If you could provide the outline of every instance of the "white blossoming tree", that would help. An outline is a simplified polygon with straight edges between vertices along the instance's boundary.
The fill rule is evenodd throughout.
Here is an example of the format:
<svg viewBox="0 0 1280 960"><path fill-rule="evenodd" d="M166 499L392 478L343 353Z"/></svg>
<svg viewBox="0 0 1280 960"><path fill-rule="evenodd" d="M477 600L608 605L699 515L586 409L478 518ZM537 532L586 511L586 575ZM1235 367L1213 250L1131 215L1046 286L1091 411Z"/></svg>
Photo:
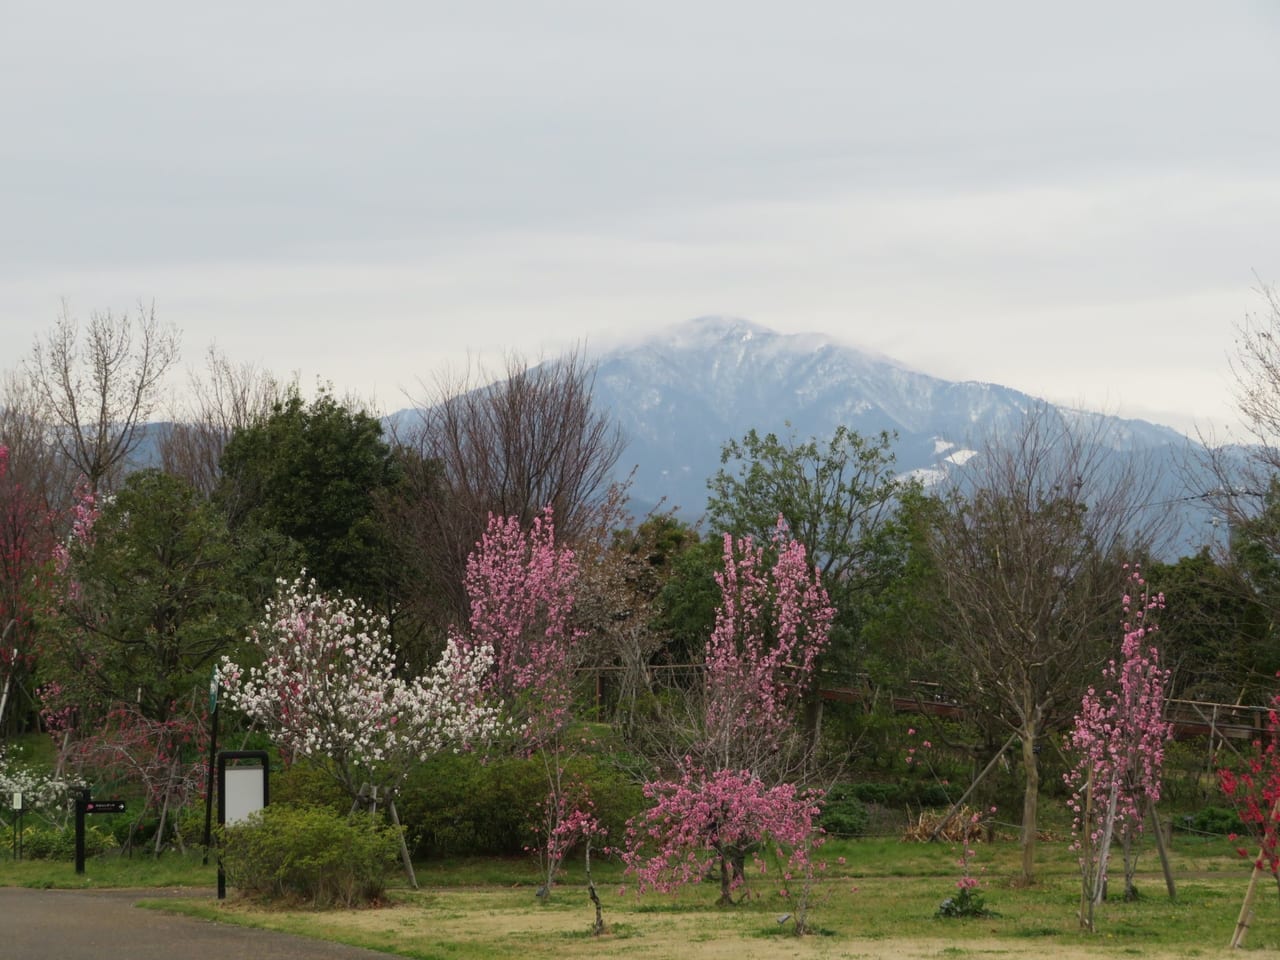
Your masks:
<svg viewBox="0 0 1280 960"><path fill-rule="evenodd" d="M498 708L485 700L482 682L493 666L493 650L485 645L462 646L451 638L437 664L420 677L403 677L388 641L388 622L352 599L319 594L315 582L300 578L291 583L280 580L275 598L267 603L265 618L248 638L262 650L262 667L242 667L224 656L218 677L229 702L272 734L280 748L296 758L307 758L330 772L356 803L367 795L391 797L413 763L444 750L460 750L497 734L502 726ZM402 857L411 882L417 885L402 837ZM387 808L398 825L393 800Z"/></svg>
<svg viewBox="0 0 1280 960"><path fill-rule="evenodd" d="M69 816L70 806L68 802L71 788L80 784L76 781L37 772L22 765L6 755L5 745L0 742L0 803L6 809L13 794L21 794L24 811L33 813L58 829L65 829Z"/></svg>

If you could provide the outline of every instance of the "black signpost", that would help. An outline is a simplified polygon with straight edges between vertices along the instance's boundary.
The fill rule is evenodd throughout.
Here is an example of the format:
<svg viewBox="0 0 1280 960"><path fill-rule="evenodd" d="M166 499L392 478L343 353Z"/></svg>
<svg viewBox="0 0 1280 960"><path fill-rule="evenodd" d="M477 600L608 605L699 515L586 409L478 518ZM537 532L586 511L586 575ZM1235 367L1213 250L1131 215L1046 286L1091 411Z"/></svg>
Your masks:
<svg viewBox="0 0 1280 960"><path fill-rule="evenodd" d="M215 769L215 761L217 753L218 720L219 700L219 683L217 666L214 666L209 689L210 719L210 739L206 787L205 824L203 842L204 847L203 864L207 866L212 836L212 823Z"/></svg>
<svg viewBox="0 0 1280 960"><path fill-rule="evenodd" d="M85 871L85 816L95 814L116 814L126 812L126 802L120 799L98 800L91 798L89 787L74 788L75 798L75 872L82 875Z"/></svg>

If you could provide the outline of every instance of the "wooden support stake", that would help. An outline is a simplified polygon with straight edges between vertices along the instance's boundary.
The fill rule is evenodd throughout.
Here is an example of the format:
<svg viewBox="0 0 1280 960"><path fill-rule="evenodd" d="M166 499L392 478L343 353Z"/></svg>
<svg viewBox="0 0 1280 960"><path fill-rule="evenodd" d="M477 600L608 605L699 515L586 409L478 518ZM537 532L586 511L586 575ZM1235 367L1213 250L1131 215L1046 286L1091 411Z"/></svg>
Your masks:
<svg viewBox="0 0 1280 960"><path fill-rule="evenodd" d="M952 806L947 813L936 825L929 838L931 842L936 840L961 808L979 784L983 780L1013 743L1018 739L1019 734L1014 732L978 775L960 798Z"/></svg>
<svg viewBox="0 0 1280 960"><path fill-rule="evenodd" d="M416 890L419 889L403 830L400 823L394 801L393 793L388 800L388 811L392 822L396 829L400 844L401 858L412 888Z"/></svg>
<svg viewBox="0 0 1280 960"><path fill-rule="evenodd" d="M1261 869L1256 861L1254 867L1230 945L1232 949L1242 948L1253 913L1253 903L1256 893L1257 881L1261 873ZM1259 863L1262 856L1261 850L1259 856Z"/></svg>
<svg viewBox="0 0 1280 960"><path fill-rule="evenodd" d="M1176 900L1176 886L1170 863L1158 814L1153 801L1148 797L1148 819L1154 827L1153 831L1159 856L1166 882L1167 889L1170 900Z"/></svg>

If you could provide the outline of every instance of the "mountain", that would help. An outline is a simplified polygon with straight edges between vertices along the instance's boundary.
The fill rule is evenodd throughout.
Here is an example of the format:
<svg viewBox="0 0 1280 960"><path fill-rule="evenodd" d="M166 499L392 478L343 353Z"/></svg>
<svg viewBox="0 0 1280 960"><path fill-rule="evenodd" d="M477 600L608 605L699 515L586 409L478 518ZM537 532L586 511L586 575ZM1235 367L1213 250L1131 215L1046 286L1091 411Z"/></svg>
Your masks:
<svg viewBox="0 0 1280 960"><path fill-rule="evenodd" d="M821 334L782 334L742 319L708 315L596 354L595 401L615 418L629 441L618 468L622 477L635 467L631 498L639 512L661 501L693 520L705 510L708 478L718 470L721 445L753 429L801 439L830 437L839 423L866 436L896 431L897 468L931 483L971 457L977 438L1000 431L1042 401L1014 389L988 383L949 381L910 369L887 357L858 349ZM1182 470L1193 442L1171 427L1077 410L1061 410L1087 427L1101 420L1114 451L1152 458L1165 479L1159 498L1186 505L1182 549L1195 549L1212 536L1202 503L1187 500Z"/></svg>

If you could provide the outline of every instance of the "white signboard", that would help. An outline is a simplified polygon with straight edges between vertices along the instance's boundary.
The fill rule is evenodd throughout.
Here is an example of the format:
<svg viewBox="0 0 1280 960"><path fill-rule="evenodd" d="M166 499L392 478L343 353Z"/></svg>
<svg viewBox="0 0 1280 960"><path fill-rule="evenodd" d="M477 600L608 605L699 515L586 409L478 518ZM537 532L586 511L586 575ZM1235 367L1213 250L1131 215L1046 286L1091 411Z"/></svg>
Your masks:
<svg viewBox="0 0 1280 960"><path fill-rule="evenodd" d="M251 766L235 767L228 766L225 770L225 823L229 825L242 821L255 811L263 808L266 783L267 769L261 766Z"/></svg>

